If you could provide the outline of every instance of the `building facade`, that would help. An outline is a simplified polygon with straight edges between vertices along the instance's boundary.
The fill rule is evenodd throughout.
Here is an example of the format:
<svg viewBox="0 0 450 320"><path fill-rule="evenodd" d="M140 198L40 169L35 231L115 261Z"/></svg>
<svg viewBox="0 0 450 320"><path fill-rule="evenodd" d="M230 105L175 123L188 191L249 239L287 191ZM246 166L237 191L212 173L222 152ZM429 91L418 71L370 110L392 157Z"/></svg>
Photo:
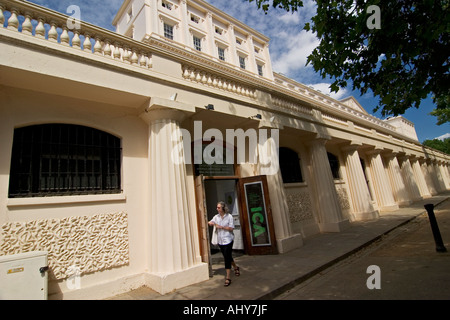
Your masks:
<svg viewBox="0 0 450 320"><path fill-rule="evenodd" d="M103 298L145 285L163 294L209 278L211 249L207 222L215 213L216 201L226 200L235 219L235 249L250 254L282 254L302 246L305 238L323 232L341 232L354 221L377 219L379 215L450 189L450 156L420 145L412 123L401 117L383 121L368 114L353 97L338 101L273 71L271 65L268 38L201 0L125 0L114 21L118 32L112 32L25 1L0 0L0 137L2 142L0 156L0 256L47 250L49 262L49 298L54 299Z"/></svg>

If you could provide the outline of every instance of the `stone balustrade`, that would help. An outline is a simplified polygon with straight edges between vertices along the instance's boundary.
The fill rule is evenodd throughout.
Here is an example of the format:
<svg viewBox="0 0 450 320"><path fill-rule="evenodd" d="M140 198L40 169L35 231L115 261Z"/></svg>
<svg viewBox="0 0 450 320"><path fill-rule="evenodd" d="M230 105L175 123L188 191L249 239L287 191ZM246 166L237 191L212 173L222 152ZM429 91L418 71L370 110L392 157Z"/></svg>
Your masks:
<svg viewBox="0 0 450 320"><path fill-rule="evenodd" d="M142 43L116 33L87 23L82 21L76 21L74 18L40 6L27 2L15 0L0 0L0 26L9 30L16 31L26 35L80 50L99 56L144 68L152 68L152 55L147 46Z"/></svg>
<svg viewBox="0 0 450 320"><path fill-rule="evenodd" d="M184 64L182 74L183 78L188 80L212 87L216 88L247 97L252 98L256 98L256 91L250 88L215 74L209 73L199 69L185 65Z"/></svg>
<svg viewBox="0 0 450 320"><path fill-rule="evenodd" d="M274 73L275 83L292 92L301 96L307 97L315 100L319 103L326 105L330 111L339 111L344 118L346 114L347 115L351 115L356 117L360 119L362 123L370 123L372 127L374 125L391 131L396 132L396 128L375 117L351 108L339 102L332 99L327 95L321 93L313 89L299 83L297 83L290 79L284 78L281 74ZM336 116L332 117L331 113L323 112L324 116L329 117L333 119L337 119ZM347 121L344 119L339 119L342 121Z"/></svg>

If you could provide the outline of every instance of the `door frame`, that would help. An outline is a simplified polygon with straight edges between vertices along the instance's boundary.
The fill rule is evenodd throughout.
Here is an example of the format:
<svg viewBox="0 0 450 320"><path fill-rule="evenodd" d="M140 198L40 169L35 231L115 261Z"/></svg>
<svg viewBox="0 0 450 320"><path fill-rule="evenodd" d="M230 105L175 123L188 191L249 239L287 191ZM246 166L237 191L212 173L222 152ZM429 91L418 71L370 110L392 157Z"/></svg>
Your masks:
<svg viewBox="0 0 450 320"><path fill-rule="evenodd" d="M211 253L210 237L209 233L207 211L205 191L204 180L203 174L198 176L194 176L196 202L197 224L199 239L199 245L202 262L207 263L209 268L209 276L212 278L213 274L211 257Z"/></svg>

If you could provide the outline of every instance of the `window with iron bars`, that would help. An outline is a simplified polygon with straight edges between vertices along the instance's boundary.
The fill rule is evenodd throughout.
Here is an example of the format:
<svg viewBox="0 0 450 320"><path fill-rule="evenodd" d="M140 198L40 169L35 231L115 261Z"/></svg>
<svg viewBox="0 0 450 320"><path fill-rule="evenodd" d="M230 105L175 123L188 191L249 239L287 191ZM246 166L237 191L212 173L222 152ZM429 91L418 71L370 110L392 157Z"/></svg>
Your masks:
<svg viewBox="0 0 450 320"><path fill-rule="evenodd" d="M11 163L9 193L9 198L36 197L89 194L110 194L121 193L121 162L122 152L120 139L108 133L92 128L77 125L63 124L45 124L14 129L13 147Z"/></svg>

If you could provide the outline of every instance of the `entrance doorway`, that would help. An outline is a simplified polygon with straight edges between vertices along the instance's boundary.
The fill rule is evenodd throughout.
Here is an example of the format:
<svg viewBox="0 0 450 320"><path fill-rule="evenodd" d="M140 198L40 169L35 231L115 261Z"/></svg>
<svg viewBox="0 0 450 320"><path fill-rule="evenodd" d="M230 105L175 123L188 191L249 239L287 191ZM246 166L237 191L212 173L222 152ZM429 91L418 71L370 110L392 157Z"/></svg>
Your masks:
<svg viewBox="0 0 450 320"><path fill-rule="evenodd" d="M207 217L207 221L210 221L217 213L216 206L219 201L224 201L229 209L229 213L233 216L235 228L234 229L234 239L233 250L244 250L244 246L242 234L240 214L238 193L236 180L205 180L204 182ZM218 246L211 245L211 254L218 250ZM213 227L209 227L209 234L213 233Z"/></svg>

